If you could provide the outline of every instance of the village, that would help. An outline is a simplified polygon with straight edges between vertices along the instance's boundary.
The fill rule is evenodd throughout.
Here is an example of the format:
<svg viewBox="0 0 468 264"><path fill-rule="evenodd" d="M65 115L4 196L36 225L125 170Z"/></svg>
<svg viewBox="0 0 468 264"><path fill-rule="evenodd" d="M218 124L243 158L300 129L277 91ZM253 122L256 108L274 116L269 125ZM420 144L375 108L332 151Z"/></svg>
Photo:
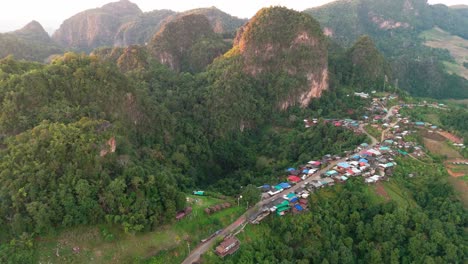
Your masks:
<svg viewBox="0 0 468 264"><path fill-rule="evenodd" d="M381 181L390 181L397 163L395 158L400 157L419 159L423 159L425 155L424 147L418 144L412 135L418 132L439 135L451 141L455 147L464 148L461 140L434 125L417 120L412 120L399 114L402 108L425 107L431 107L445 110L444 104L429 104L425 103L416 105L406 104L399 100L397 95L388 95L383 97L373 97L370 105L360 120L344 119L324 119L312 118L303 120L306 130L322 122L349 129L358 134L364 133L370 137L371 143L362 143L353 150L336 155L328 154L317 160L312 160L302 165L285 169L284 181L276 184L265 184L258 187L262 192L262 199L257 205L252 207L245 220L233 229L237 235L246 224L258 224L269 216L280 217L289 214L299 214L310 209L308 205L308 197L317 190L339 184L345 184L350 178L359 177L367 184L375 184ZM218 256L223 257L235 253L240 247L240 242L230 230L224 230L224 240L215 248L215 252ZM371 98L370 94L356 92L354 96L367 100ZM379 133L370 134L371 129Z"/></svg>

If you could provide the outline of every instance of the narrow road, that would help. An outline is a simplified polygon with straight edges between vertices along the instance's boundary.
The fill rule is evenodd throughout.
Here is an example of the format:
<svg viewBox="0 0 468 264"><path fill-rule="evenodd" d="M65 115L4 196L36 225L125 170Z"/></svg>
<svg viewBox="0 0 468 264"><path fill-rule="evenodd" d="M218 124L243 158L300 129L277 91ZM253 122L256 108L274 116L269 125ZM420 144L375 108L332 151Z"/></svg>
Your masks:
<svg viewBox="0 0 468 264"><path fill-rule="evenodd" d="M343 162L347 159L342 157L342 159L331 162L328 166L315 173L314 176L309 177L297 184L273 196L266 199L262 200L248 210L233 223L227 227L219 234L215 236L211 239L205 243L201 244L191 252L187 258L181 264L190 264L194 263L199 260L201 255L202 255L211 248L216 241L218 237L223 237L228 234L232 232L246 221L248 221L248 216L252 214L257 210L261 210L262 207L274 201L283 197L283 195L288 194L295 191L299 188L305 183L309 183L314 180L319 180L321 174L329 170L338 163ZM362 123L359 127L361 131L371 138L371 143L368 148L374 147L379 141L374 137L367 132L364 128ZM386 119L393 115L393 106L387 114Z"/></svg>

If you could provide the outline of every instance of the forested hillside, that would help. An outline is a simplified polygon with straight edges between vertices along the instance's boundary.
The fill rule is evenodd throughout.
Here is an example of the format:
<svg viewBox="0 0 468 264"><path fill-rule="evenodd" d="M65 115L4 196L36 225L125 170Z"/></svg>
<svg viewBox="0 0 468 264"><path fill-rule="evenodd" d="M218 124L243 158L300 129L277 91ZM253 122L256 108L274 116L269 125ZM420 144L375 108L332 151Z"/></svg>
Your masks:
<svg viewBox="0 0 468 264"><path fill-rule="evenodd" d="M5 57L11 55L18 59L22 59L30 61L37 61L42 62L46 61L49 56L56 54L61 54L64 49L54 42L40 24L36 21L32 21L21 29L12 32L0 34L0 59Z"/></svg>
<svg viewBox="0 0 468 264"><path fill-rule="evenodd" d="M305 12L311 15L319 21L325 33L332 39L344 47L350 47L363 35L369 35L375 42L377 47L390 62L394 77L389 80L392 84L408 91L415 96L427 96L439 98L448 97L468 97L468 81L464 78L453 73L441 62L446 61L450 62L454 60L448 51L443 49L433 49L423 45L424 40L418 37L421 32L437 27L465 39L468 39L468 21L464 8L452 9L444 5L429 5L426 0L398 0L394 1L374 0L354 0L350 1L336 1L323 6L305 10Z"/></svg>
<svg viewBox="0 0 468 264"><path fill-rule="evenodd" d="M89 55L70 52L53 57L48 64L18 60L12 56L0 59L0 263L38 263L37 243L49 243L46 238L71 228L104 226L132 239L132 244L138 245L138 234L167 228L175 222L176 213L188 206L186 194L200 189L221 196L236 196L268 182L277 181L286 169L329 154L342 154L369 140L365 134L338 125L330 120L349 118L359 119L369 111L370 100L353 96L358 91L396 92L406 98L405 89L417 95L444 97L464 96L465 82L455 75L447 75L440 64L430 60L434 58L450 59L446 51L400 45L404 35L397 35L398 51L389 56L383 44L393 33L381 38L366 30L344 45L327 36L313 16L282 7L263 8L234 34L244 22L214 8L193 10L182 14L166 10L144 13L134 4L124 0L97 9L85 11L67 20L54 37L69 48L93 52ZM267 221L259 237L250 237L245 249L228 261L233 263L294 260L298 262L367 263L462 262L466 249L463 237L466 214L441 176L441 168L409 163L409 167L428 175L403 182L409 172L398 166L398 186L408 189L408 204L376 201L363 184L356 182L320 193L311 200L315 211L293 219ZM51 40L34 22L18 32L0 36L19 41L7 44L25 54L35 50L21 43ZM446 113L443 124L466 133L466 108ZM399 19L415 27L425 27L394 10ZM153 248L147 255L125 260L139 262L162 250ZM303 118L316 118L316 125L305 129ZM185 246L187 239L170 235L169 239ZM447 25L446 30L462 35L464 29ZM412 14L426 2L414 0ZM37 51L38 58L17 56L21 59L39 60L44 54ZM296 246L299 240L306 244L302 250ZM353 8L359 9L358 1L352 0ZM116 43L129 46L111 47ZM390 2L384 8L394 8Z"/></svg>

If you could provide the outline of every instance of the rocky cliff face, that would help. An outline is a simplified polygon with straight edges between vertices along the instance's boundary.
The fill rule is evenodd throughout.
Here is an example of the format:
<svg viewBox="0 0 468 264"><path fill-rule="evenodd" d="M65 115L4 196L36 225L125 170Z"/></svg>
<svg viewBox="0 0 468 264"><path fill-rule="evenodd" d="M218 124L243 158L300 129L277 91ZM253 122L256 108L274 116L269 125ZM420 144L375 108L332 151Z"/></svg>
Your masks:
<svg viewBox="0 0 468 264"><path fill-rule="evenodd" d="M213 7L196 9L180 13L169 10L159 10L143 13L136 4L132 3L127 0L120 0L122 1L107 4L99 8L87 10L77 14L64 21L60 27L53 35L54 40L64 46L75 50L87 52L99 47L106 46L115 46L144 45L150 42L153 36L166 24L187 15L202 15L207 17L211 26L216 33L233 35L238 28L245 23L246 20L231 16Z"/></svg>
<svg viewBox="0 0 468 264"><path fill-rule="evenodd" d="M166 65L176 71L182 71L195 72L203 70L214 58L224 53L229 47L212 29L208 19L202 15L189 15L181 16L165 25L154 37L149 44L148 48L151 54L161 63Z"/></svg>
<svg viewBox="0 0 468 264"><path fill-rule="evenodd" d="M104 5L103 7L84 11L64 21L58 30L53 34L53 39L62 45L74 49L88 51L100 46L113 46L115 35L121 25L138 16L143 13L138 6L126 0L121 0L121 1Z"/></svg>
<svg viewBox="0 0 468 264"><path fill-rule="evenodd" d="M150 12L144 13L135 18L128 22L121 25L118 30L115 36L114 41L114 46L127 46L137 44L142 45L148 43L155 34L159 31L162 26L166 22L168 18L176 14L176 12L169 10L156 10Z"/></svg>
<svg viewBox="0 0 468 264"><path fill-rule="evenodd" d="M239 54L243 59L244 71L252 76L261 78L265 76L283 76L283 80L291 80L288 85L282 84L282 80L278 79L271 93L279 96L278 106L283 110L293 105L307 106L312 98L320 97L323 91L328 89L328 74L327 45L319 24L310 16L281 7L274 7L260 10L240 31L236 38L232 54Z"/></svg>

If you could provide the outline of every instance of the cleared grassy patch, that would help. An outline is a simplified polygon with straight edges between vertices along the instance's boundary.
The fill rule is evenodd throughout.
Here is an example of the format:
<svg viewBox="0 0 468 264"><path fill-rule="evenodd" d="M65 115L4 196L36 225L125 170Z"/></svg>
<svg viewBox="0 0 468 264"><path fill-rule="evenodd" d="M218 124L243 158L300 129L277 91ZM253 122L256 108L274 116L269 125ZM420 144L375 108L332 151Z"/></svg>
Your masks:
<svg viewBox="0 0 468 264"><path fill-rule="evenodd" d="M382 133L382 131L378 129L373 127L370 125L366 125L365 128L366 131L371 135L378 140L380 140Z"/></svg>
<svg viewBox="0 0 468 264"><path fill-rule="evenodd" d="M468 41L460 37L456 36L444 31L436 27L432 29L422 32L418 37L425 39L425 45L434 48L447 49L456 62L444 62L447 72L454 73L467 79L468 79L468 69L463 66L464 62L468 61Z"/></svg>
<svg viewBox="0 0 468 264"><path fill-rule="evenodd" d="M462 201L463 205L465 209L468 209L468 181L467 176L463 176L465 177L459 177L457 178L453 177L449 177L448 180L451 184L455 190L456 194L460 201Z"/></svg>
<svg viewBox="0 0 468 264"><path fill-rule="evenodd" d="M396 202L399 206L407 208L408 207L415 207L417 206L416 202L412 199L412 196L410 192L403 187L395 180L387 182L383 182L383 185L385 190L391 199L392 200Z"/></svg>
<svg viewBox="0 0 468 264"><path fill-rule="evenodd" d="M427 138L423 138L423 141L426 148L431 152L435 154L444 156L450 159L453 158L462 158L461 154L448 145L447 142L443 141L439 141Z"/></svg>
<svg viewBox="0 0 468 264"><path fill-rule="evenodd" d="M370 201L368 201L372 204L382 203L386 201L386 198L383 196L379 194L379 190L377 190L377 186L375 185L368 185L367 188L364 188L364 193L368 196Z"/></svg>
<svg viewBox="0 0 468 264"><path fill-rule="evenodd" d="M157 230L136 235L126 234L120 228L107 225L88 227L77 227L65 230L54 236L41 238L38 242L37 254L39 263L131 263L157 256L156 260L166 261L163 263L180 263L188 252L187 243L194 248L199 241L234 220L244 212L245 208L235 206L208 216L202 211L207 207L224 201L209 197L198 197L190 195L193 211L188 217L171 225L161 226ZM74 252L73 248L80 248Z"/></svg>

